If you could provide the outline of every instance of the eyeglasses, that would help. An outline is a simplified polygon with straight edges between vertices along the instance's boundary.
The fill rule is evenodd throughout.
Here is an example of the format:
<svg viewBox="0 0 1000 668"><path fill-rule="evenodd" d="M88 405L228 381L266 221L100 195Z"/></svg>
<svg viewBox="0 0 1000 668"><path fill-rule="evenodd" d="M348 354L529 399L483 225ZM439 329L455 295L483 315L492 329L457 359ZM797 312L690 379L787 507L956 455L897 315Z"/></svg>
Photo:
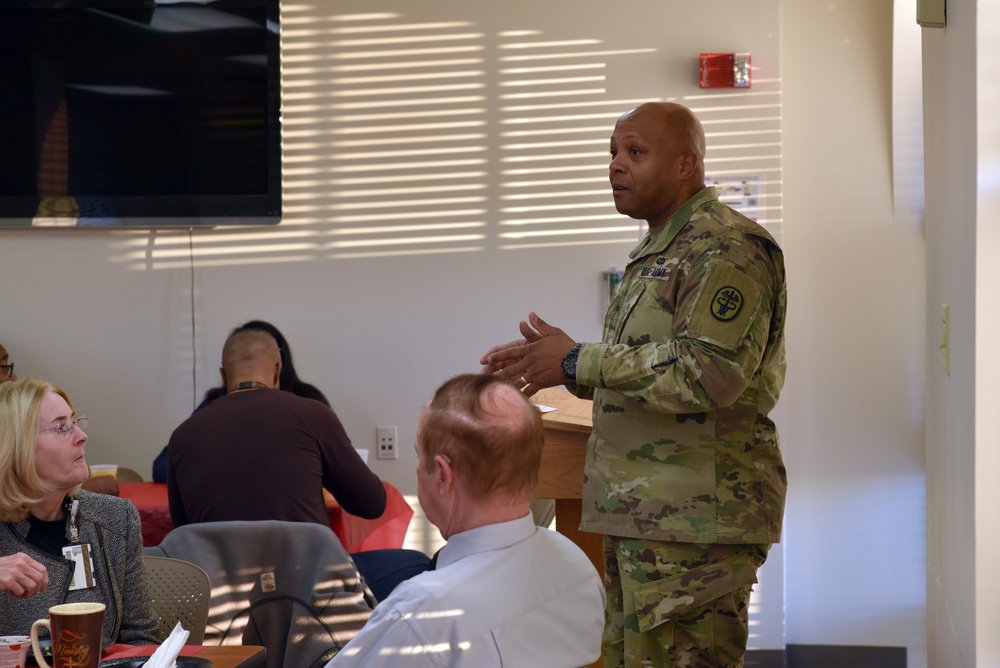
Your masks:
<svg viewBox="0 0 1000 668"><path fill-rule="evenodd" d="M0 365L0 370L2 370L4 374L3 377L8 377L14 374L14 366L13 362L8 364L4 364Z"/></svg>
<svg viewBox="0 0 1000 668"><path fill-rule="evenodd" d="M63 421L55 426L40 430L39 433L50 431L54 431L60 436L64 437L69 435L73 432L74 426L79 427L81 431L85 431L87 425L88 419L86 416L79 416L72 420Z"/></svg>

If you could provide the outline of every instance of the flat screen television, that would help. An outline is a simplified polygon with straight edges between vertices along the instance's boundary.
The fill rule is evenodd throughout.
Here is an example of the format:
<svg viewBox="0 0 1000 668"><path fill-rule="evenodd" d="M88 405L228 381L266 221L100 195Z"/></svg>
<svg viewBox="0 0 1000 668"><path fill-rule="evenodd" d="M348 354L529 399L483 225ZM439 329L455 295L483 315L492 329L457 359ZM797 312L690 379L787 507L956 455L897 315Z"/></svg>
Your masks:
<svg viewBox="0 0 1000 668"><path fill-rule="evenodd" d="M281 161L279 0L1 0L0 5L0 226L92 226L170 227L274 224L281 220Z"/></svg>

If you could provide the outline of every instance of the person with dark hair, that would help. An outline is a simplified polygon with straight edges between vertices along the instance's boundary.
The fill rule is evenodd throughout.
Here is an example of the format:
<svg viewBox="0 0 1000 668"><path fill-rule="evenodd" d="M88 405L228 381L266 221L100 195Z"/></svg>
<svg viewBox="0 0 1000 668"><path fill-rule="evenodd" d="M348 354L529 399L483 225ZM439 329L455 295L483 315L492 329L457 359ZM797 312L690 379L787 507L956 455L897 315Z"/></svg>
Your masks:
<svg viewBox="0 0 1000 668"><path fill-rule="evenodd" d="M0 342L0 383L14 381L18 379L14 371L14 364L10 362L9 354L5 347Z"/></svg>
<svg viewBox="0 0 1000 668"><path fill-rule="evenodd" d="M140 519L136 508L127 500L80 489L90 472L85 458L87 417L78 414L66 392L50 382L28 378L0 384L0 636L28 635L34 621L47 617L49 607L61 603L94 602L106 604L103 643L149 644L158 642L159 622L151 602L144 566Z"/></svg>
<svg viewBox="0 0 1000 668"><path fill-rule="evenodd" d="M238 328L243 330L250 329L265 331L271 335L277 342L281 358L282 368L279 380L279 388L303 397L317 400L329 406L331 404L318 388L301 380L298 376L292 360L290 346L282 333L275 326L268 322L260 320L253 320L245 323Z"/></svg>
<svg viewBox="0 0 1000 668"><path fill-rule="evenodd" d="M431 668L439 666L478 668L521 667L578 668L599 659L604 613L604 591L598 573L586 555L565 536L535 525L529 508L538 484L544 434L539 410L510 383L495 376L466 374L454 377L439 388L420 416L416 441L418 498L428 520L436 526L448 543L437 553L430 569L399 584L386 600L381 601L361 631L327 664L326 668Z"/></svg>
<svg viewBox="0 0 1000 668"><path fill-rule="evenodd" d="M321 403L278 389L281 361L276 340L266 331L240 328L228 337L223 349L220 373L227 393L187 419L175 429L169 440L167 485L171 517L175 528L188 523L241 520L273 520L311 522L330 526L323 494L324 487L332 494L344 511L366 519L380 518L386 506L386 491L380 479L369 469L353 446L335 412Z"/></svg>
<svg viewBox="0 0 1000 668"><path fill-rule="evenodd" d="M385 598L399 582L425 569L429 559L423 552L409 549L382 549L351 554L357 567L377 601ZM271 323L254 319L233 330L230 339L238 333L263 332L273 338L280 356L280 370L278 374L278 389L306 399L313 399L327 406L326 416L336 418L328 400L318 388L301 380L298 376L293 365L290 347L282 333ZM193 413L197 414L234 390L224 385L208 390L203 401ZM167 482L168 447L165 447L153 466L154 482ZM385 499L383 487L373 492L373 497ZM270 519L280 519L274 512L264 512L259 518L266 516ZM182 481L173 481L175 490ZM342 438L350 444L345 433ZM357 513L345 507L346 512ZM352 466L359 465L352 459Z"/></svg>
<svg viewBox="0 0 1000 668"><path fill-rule="evenodd" d="M279 389L290 392L302 397L317 400L330 407L330 403L321 391L316 387L301 380L298 376L292 360L292 355L289 344L280 330L271 323L261 320L251 320L234 329L232 333L248 329L264 331L271 335L276 341L281 357L282 367L279 382ZM154 482L166 483L167 473L167 445L161 451L154 461L152 467L152 478ZM226 389L223 385L207 390L202 401L195 410L194 414L204 408L220 397L226 395Z"/></svg>

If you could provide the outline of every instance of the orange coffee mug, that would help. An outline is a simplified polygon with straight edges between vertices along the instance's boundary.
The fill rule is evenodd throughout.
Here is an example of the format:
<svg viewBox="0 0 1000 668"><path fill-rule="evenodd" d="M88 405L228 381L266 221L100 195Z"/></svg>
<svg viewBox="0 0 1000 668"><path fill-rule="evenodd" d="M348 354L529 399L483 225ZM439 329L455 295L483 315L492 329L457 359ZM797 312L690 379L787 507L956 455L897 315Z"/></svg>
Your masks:
<svg viewBox="0 0 1000 668"><path fill-rule="evenodd" d="M71 603L57 605L49 608L49 619L39 619L31 627L31 640L35 659L43 668L98 668L101 660L103 633L106 606L101 603ZM52 667L44 660L38 639L38 629L42 626L48 628L52 643Z"/></svg>

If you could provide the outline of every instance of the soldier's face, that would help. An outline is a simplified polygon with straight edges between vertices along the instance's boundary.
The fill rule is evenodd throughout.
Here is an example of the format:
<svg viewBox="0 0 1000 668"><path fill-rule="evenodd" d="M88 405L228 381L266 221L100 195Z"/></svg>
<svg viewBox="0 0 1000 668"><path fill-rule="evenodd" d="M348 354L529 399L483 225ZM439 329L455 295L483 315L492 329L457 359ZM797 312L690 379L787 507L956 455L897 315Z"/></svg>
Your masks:
<svg viewBox="0 0 1000 668"><path fill-rule="evenodd" d="M651 228L659 227L688 198L682 194L683 154L663 117L640 107L622 116L617 123L610 142L611 159L609 173L616 208L619 212L632 218L646 220Z"/></svg>

